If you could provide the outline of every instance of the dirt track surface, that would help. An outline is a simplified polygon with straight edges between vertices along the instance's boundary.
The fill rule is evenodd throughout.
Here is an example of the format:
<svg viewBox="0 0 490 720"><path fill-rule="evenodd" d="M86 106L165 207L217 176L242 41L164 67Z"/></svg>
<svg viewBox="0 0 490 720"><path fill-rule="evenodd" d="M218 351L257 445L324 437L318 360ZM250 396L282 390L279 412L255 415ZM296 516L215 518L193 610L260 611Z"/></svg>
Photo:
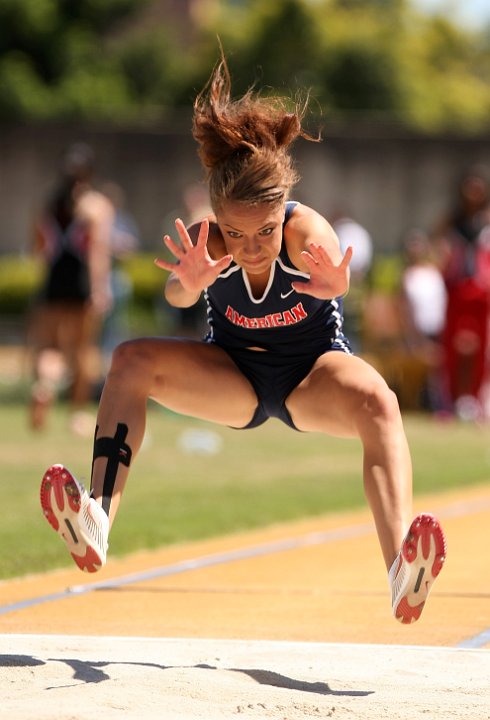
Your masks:
<svg viewBox="0 0 490 720"><path fill-rule="evenodd" d="M72 569L0 583L0 677L1 717L24 719L152 718L179 720L237 718L292 720L299 718L445 718L490 719L490 605L488 535L490 524L490 486L417 501L416 510L433 510L441 519L448 539L448 560L419 622L406 628L391 618L387 580L369 512L333 515L205 542L183 545L111 560L101 573L91 577Z"/></svg>

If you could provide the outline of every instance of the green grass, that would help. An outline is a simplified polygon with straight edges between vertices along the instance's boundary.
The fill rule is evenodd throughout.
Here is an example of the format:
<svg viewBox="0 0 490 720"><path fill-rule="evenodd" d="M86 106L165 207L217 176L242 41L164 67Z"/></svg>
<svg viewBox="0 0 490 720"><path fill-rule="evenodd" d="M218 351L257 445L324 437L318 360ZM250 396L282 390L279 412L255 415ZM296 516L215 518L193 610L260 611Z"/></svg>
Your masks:
<svg viewBox="0 0 490 720"><path fill-rule="evenodd" d="M149 408L146 442L133 463L132 473L111 535L110 550L112 556L171 543L213 536L287 520L363 505L361 448L359 442L293 432L275 420L254 431L240 432L173 415L152 404ZM64 462L80 480L87 480L91 461L91 439L77 439L68 431L66 412L62 406L52 414L47 432L35 434L28 429L26 408L17 402L6 402L0 408L0 425L2 473L0 479L2 506L0 577L5 578L62 566L72 566L69 556L42 516L38 494L40 480L45 469L54 462ZM405 422L413 457L416 493L487 482L490 477L490 454L487 428L461 423L439 423L426 416L408 416ZM181 434L190 429L216 433L223 443L216 455L190 454L180 449Z"/></svg>

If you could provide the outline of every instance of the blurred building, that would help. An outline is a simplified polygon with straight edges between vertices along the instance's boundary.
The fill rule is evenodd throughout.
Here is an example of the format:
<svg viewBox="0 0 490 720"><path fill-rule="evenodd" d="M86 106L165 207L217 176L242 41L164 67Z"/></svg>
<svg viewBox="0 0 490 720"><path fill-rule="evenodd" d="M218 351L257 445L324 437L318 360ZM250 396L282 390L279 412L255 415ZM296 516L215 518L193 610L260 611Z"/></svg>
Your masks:
<svg viewBox="0 0 490 720"><path fill-rule="evenodd" d="M348 197L349 212L372 235L375 253L396 251L403 228L414 226L428 228L444 213L455 184L465 168L475 162L490 169L490 135L459 136L450 134L434 136L396 128L357 128L346 125L336 126L332 123L325 131L323 142L318 144L298 141L294 148L302 178L294 192L294 197L322 210L330 218ZM189 116L170 119L165 127L133 130L90 125L43 124L3 125L0 140L0 254L23 252L31 235L32 216L53 182L54 169L61 150L75 140L83 140L95 147L100 178L117 180L126 193L128 209L136 219L140 230L141 248L152 251L160 247L163 221L171 210L179 206L186 187L204 178L191 132L190 107Z"/></svg>

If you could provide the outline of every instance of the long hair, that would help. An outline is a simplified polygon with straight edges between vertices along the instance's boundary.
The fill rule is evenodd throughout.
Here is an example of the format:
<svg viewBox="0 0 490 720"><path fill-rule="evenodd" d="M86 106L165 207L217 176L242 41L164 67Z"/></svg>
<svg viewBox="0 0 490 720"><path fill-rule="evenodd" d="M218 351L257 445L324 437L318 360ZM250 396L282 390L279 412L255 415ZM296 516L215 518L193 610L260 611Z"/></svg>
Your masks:
<svg viewBox="0 0 490 720"><path fill-rule="evenodd" d="M216 212L226 200L236 201L254 205L263 203L278 204L286 200L292 187L299 180L289 149L294 140L300 136L310 140L315 140L301 128L305 107L296 103L293 113L287 110L285 101L279 98L266 98L260 96L250 88L240 99L232 99L230 74L223 55L203 90L197 97L194 104L193 135L199 146L198 153L207 175L211 204Z"/></svg>

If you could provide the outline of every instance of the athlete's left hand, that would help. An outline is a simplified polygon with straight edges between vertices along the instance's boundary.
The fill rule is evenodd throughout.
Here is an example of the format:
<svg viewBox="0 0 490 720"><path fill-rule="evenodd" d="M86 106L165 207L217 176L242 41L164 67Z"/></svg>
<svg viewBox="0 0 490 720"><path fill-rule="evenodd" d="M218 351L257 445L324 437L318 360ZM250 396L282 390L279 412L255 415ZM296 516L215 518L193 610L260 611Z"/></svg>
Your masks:
<svg viewBox="0 0 490 720"><path fill-rule="evenodd" d="M309 269L310 277L308 281L295 281L290 284L296 292L310 295L320 299L329 299L345 295L349 288L349 279L350 275L349 266L353 252L352 248L348 247L339 265L335 265L324 246L317 243L310 243L308 250L303 251L301 255Z"/></svg>

